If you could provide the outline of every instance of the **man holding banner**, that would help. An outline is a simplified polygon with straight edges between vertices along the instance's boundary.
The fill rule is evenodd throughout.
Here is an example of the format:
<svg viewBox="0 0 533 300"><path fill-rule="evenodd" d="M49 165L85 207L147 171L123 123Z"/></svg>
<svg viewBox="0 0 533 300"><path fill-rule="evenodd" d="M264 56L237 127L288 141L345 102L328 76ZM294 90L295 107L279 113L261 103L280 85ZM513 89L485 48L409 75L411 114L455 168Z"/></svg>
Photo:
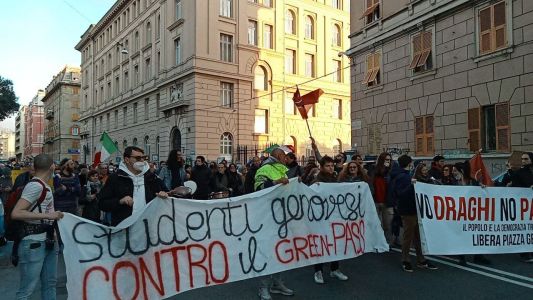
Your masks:
<svg viewBox="0 0 533 300"><path fill-rule="evenodd" d="M260 190L279 184L288 184L289 182L286 174L289 169L285 166L287 158L285 155L291 151L286 147L278 147L272 151L270 157L264 161L258 170L255 176L255 183L254 187L256 191ZM294 291L286 287L282 281L280 273L261 277L261 286L258 294L261 300L268 300L272 299L269 293L281 294L286 296L290 296L294 295Z"/></svg>
<svg viewBox="0 0 533 300"><path fill-rule="evenodd" d="M106 183L98 195L100 209L105 212L110 212L112 217L111 225L116 226L125 219L134 214L143 210L147 203L156 197L167 198L167 189L161 179L151 172L148 172L149 168L144 151L138 147L130 146L125 149L123 162L120 163L119 170L114 174L110 175Z"/></svg>
<svg viewBox="0 0 533 300"><path fill-rule="evenodd" d="M417 182L409 174L413 167L413 161L411 157L407 155L403 155L398 158L399 169L395 165L391 172L391 179L393 182L393 196L398 198L398 211L401 216L404 229L402 243L402 266L404 271L409 272L413 272L410 260L410 252L411 244L413 243L416 251L417 261L417 267L433 270L438 268L426 260L422 252L421 242L416 209L415 192L413 183Z"/></svg>

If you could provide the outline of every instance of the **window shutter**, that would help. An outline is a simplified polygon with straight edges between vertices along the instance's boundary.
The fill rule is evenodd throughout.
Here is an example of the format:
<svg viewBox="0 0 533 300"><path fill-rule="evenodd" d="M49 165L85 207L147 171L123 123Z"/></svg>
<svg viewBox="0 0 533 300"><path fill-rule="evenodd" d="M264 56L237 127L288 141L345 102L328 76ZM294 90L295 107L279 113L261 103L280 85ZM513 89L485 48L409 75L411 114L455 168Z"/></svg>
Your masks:
<svg viewBox="0 0 533 300"><path fill-rule="evenodd" d="M424 117L418 117L416 118L415 119L415 131L416 149L415 151L417 155L418 155L422 154L425 150L424 143Z"/></svg>
<svg viewBox="0 0 533 300"><path fill-rule="evenodd" d="M479 12L480 40L480 53L484 53L492 51L492 29L491 31L492 24L491 11L491 7L489 7L484 9Z"/></svg>
<svg viewBox="0 0 533 300"><path fill-rule="evenodd" d="M362 19L374 13L374 12L377 8L379 3L379 0L367 0L366 3L366 9L360 19Z"/></svg>
<svg viewBox="0 0 533 300"><path fill-rule="evenodd" d="M378 76L378 74L380 70L380 57L379 53L376 53L372 55L373 63L373 69L372 74L369 79L368 82L369 83L375 81Z"/></svg>
<svg viewBox="0 0 533 300"><path fill-rule="evenodd" d="M505 103L497 104L495 105L496 129L497 151L501 151L510 152L510 120L509 103L507 102Z"/></svg>
<svg viewBox="0 0 533 300"><path fill-rule="evenodd" d="M422 38L421 34L417 34L417 35L413 37L413 59L410 65L409 69L414 69L418 64L418 62L420 58L422 49Z"/></svg>
<svg viewBox="0 0 533 300"><path fill-rule="evenodd" d="M425 65L429 56L431 52L432 44L432 33L430 32L423 32L421 33L422 41L422 53L419 61L416 67L420 67Z"/></svg>
<svg viewBox="0 0 533 300"><path fill-rule="evenodd" d="M493 34L494 38L494 50L504 47L506 44L506 18L505 14L506 14L505 2L501 2L493 6L493 10L494 32Z"/></svg>
<svg viewBox="0 0 533 300"><path fill-rule="evenodd" d="M434 119L433 116L426 116L425 119L425 130L426 146L426 150L425 148L426 155L429 155L433 154L434 150L434 132L433 123Z"/></svg>
<svg viewBox="0 0 533 300"><path fill-rule="evenodd" d="M373 55L371 54L367 56L367 69L366 73L365 78L362 83L363 84L368 84L368 83L373 71Z"/></svg>
<svg viewBox="0 0 533 300"><path fill-rule="evenodd" d="M468 122L469 144L469 149L474 152L479 150L481 146L481 138L480 134L481 124L481 110L478 106L478 108L473 108L468 110Z"/></svg>

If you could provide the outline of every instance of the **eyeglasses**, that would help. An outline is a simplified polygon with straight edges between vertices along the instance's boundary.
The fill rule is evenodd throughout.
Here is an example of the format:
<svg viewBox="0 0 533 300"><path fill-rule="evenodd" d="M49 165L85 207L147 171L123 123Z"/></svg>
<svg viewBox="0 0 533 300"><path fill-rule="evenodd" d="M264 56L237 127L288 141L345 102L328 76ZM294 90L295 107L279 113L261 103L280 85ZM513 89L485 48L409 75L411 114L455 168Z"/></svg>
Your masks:
<svg viewBox="0 0 533 300"><path fill-rule="evenodd" d="M131 158L135 159L137 161L143 160L147 160L148 158L148 156L128 156Z"/></svg>

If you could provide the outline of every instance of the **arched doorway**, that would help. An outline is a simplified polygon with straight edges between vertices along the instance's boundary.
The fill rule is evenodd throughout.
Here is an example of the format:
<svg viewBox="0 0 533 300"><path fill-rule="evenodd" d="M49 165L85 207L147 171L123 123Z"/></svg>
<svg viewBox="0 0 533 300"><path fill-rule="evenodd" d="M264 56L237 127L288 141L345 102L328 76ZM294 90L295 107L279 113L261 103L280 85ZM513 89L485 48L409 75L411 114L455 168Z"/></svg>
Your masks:
<svg viewBox="0 0 533 300"><path fill-rule="evenodd" d="M176 127L174 127L171 132L170 136L170 140L171 150L177 150L181 151L182 149L181 134L180 130Z"/></svg>

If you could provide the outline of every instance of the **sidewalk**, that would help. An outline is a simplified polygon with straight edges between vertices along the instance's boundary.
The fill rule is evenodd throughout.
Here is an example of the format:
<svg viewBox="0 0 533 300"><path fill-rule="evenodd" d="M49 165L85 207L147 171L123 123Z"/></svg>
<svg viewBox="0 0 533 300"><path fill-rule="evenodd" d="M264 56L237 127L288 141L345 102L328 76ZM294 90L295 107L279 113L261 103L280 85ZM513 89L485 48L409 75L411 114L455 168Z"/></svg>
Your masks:
<svg viewBox="0 0 533 300"><path fill-rule="evenodd" d="M19 285L19 269L11 265L10 258L12 245L10 242L9 244L0 248L0 277L2 280L2 284L0 284L0 294L2 299L14 299ZM61 254L58 261L58 270L57 299L60 300L67 299L67 291L65 286L66 282L66 278L64 262ZM40 284L38 284L31 298L36 300L40 299Z"/></svg>

